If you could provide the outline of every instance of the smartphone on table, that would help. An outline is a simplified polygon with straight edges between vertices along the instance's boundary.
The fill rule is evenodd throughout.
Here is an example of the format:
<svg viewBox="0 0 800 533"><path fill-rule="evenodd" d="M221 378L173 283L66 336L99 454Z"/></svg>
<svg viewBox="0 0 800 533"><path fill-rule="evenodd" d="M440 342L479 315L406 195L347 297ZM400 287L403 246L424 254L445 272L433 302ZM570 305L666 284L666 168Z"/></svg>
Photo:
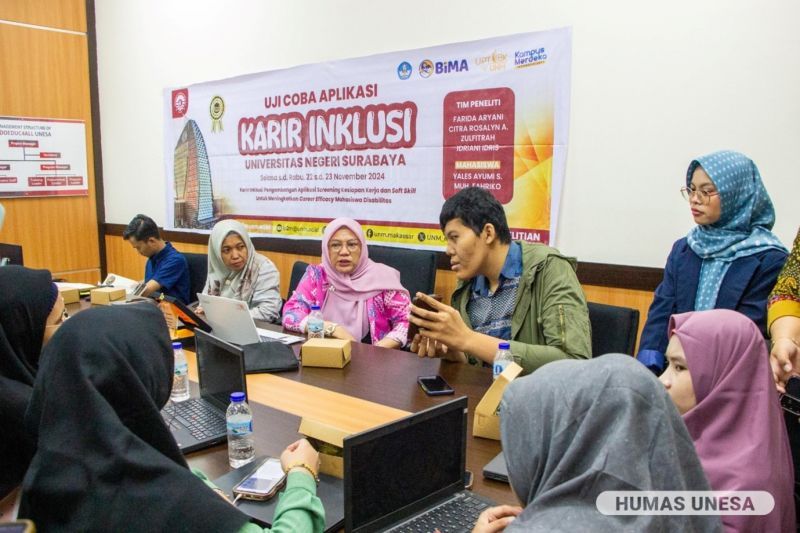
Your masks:
<svg viewBox="0 0 800 533"><path fill-rule="evenodd" d="M412 301L412 304L416 306L433 312L437 311L425 301L415 296ZM416 334L419 333L419 327L415 324L409 320L408 337L408 341L411 342ZM439 302L442 302L442 297L437 294L429 294L428 296L434 299Z"/></svg>
<svg viewBox="0 0 800 533"><path fill-rule="evenodd" d="M431 396L446 395L454 394L454 390L440 375L435 375L433 376L422 376L418 377L418 383L425 393Z"/></svg>
<svg viewBox="0 0 800 533"><path fill-rule="evenodd" d="M260 501L268 500L275 495L284 484L286 480L286 475L283 471L281 465L280 460L276 458L268 458L259 464L255 471L245 478L233 488L233 492L234 496L240 496L244 499Z"/></svg>

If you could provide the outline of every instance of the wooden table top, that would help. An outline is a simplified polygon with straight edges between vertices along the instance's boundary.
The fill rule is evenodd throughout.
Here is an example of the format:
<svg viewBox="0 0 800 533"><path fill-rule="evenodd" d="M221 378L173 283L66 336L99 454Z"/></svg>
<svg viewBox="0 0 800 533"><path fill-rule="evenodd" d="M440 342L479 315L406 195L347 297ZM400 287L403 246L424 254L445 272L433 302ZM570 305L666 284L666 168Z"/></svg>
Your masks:
<svg viewBox="0 0 800 533"><path fill-rule="evenodd" d="M297 439L301 415L331 423L340 428L360 431L403 416L407 412L416 412L459 396L468 396L467 469L474 473L473 491L500 503L517 504L508 484L482 478L482 468L501 450L499 441L472 436L474 409L492 382L491 369L420 357L412 353L353 343L350 363L342 369L302 367L297 371L274 374L248 374L247 379L249 399L253 412L257 454L279 455L285 446ZM202 469L213 478L229 472L226 445L220 446L188 455L189 465ZM440 374L455 390L455 396L427 396L417 384L417 376ZM380 405L354 410L350 400L355 399ZM193 354L189 351L190 377L196 378Z"/></svg>

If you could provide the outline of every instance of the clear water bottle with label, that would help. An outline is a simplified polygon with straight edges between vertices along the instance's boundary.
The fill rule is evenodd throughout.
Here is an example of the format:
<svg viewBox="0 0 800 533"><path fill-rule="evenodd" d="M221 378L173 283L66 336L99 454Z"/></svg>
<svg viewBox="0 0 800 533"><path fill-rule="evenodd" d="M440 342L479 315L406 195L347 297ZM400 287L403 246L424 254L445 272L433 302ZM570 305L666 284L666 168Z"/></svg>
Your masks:
<svg viewBox="0 0 800 533"><path fill-rule="evenodd" d="M174 355L174 372L172 388L170 398L174 402L181 402L189 399L190 395L188 377L188 366L185 355L183 351L181 342L173 342L172 344Z"/></svg>
<svg viewBox="0 0 800 533"><path fill-rule="evenodd" d="M497 379L499 375L503 372L510 363L514 361L510 349L510 342L500 342L494 358L493 369L493 379Z"/></svg>
<svg viewBox="0 0 800 533"><path fill-rule="evenodd" d="M235 392L230 395L231 402L227 409L226 415L229 463L231 467L238 468L253 461L255 457L251 410L245 400L245 394L241 392Z"/></svg>
<svg viewBox="0 0 800 533"><path fill-rule="evenodd" d="M308 339L317 338L324 338L324 320L319 306L314 304L311 308L311 312L308 317L307 322L307 329Z"/></svg>

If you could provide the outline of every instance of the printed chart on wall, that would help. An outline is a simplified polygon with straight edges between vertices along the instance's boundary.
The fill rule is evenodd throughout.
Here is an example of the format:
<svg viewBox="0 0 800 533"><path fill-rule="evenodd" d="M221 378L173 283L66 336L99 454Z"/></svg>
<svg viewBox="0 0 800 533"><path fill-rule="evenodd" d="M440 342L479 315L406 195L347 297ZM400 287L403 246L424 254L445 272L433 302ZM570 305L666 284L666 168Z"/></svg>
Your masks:
<svg viewBox="0 0 800 533"><path fill-rule="evenodd" d="M0 116L0 197L75 196L88 196L88 182L85 125L83 121L58 119L11 117Z"/></svg>
<svg viewBox="0 0 800 533"><path fill-rule="evenodd" d="M443 201L469 185L487 188L504 205L514 239L551 243L556 233L557 212L564 179L569 117L571 30L566 28L290 68L165 90L165 150L168 217L173 229L208 230L218 219L235 218L245 223L253 234L298 239L320 238L326 222L343 215L360 220L370 242L407 247L441 249L445 245L438 218Z"/></svg>

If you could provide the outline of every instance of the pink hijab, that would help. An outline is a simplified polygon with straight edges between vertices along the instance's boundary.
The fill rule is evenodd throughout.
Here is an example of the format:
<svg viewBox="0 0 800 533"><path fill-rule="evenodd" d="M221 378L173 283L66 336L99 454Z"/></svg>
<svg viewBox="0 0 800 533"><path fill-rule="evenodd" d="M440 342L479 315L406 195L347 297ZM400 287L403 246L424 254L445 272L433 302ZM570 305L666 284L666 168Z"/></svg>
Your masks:
<svg viewBox="0 0 800 533"><path fill-rule="evenodd" d="M366 301L387 290L407 291L400 282L400 276L397 270L369 259L368 250L362 228L358 222L349 218L337 218L328 224L323 235L322 244L322 262L330 287L322 308L324 318L342 325L360 341L369 330L369 323L366 311ZM343 228L349 228L361 243L361 253L359 261L352 274L343 274L337 271L329 256L328 244L333 234Z"/></svg>
<svg viewBox="0 0 800 533"><path fill-rule="evenodd" d="M697 402L683 417L713 490L767 490L775 500L774 510L766 516L722 516L726 531L795 531L795 524L793 464L782 411L771 373L766 345L758 328L749 318L735 311L718 309L673 315L668 329L678 336L684 351Z"/></svg>

